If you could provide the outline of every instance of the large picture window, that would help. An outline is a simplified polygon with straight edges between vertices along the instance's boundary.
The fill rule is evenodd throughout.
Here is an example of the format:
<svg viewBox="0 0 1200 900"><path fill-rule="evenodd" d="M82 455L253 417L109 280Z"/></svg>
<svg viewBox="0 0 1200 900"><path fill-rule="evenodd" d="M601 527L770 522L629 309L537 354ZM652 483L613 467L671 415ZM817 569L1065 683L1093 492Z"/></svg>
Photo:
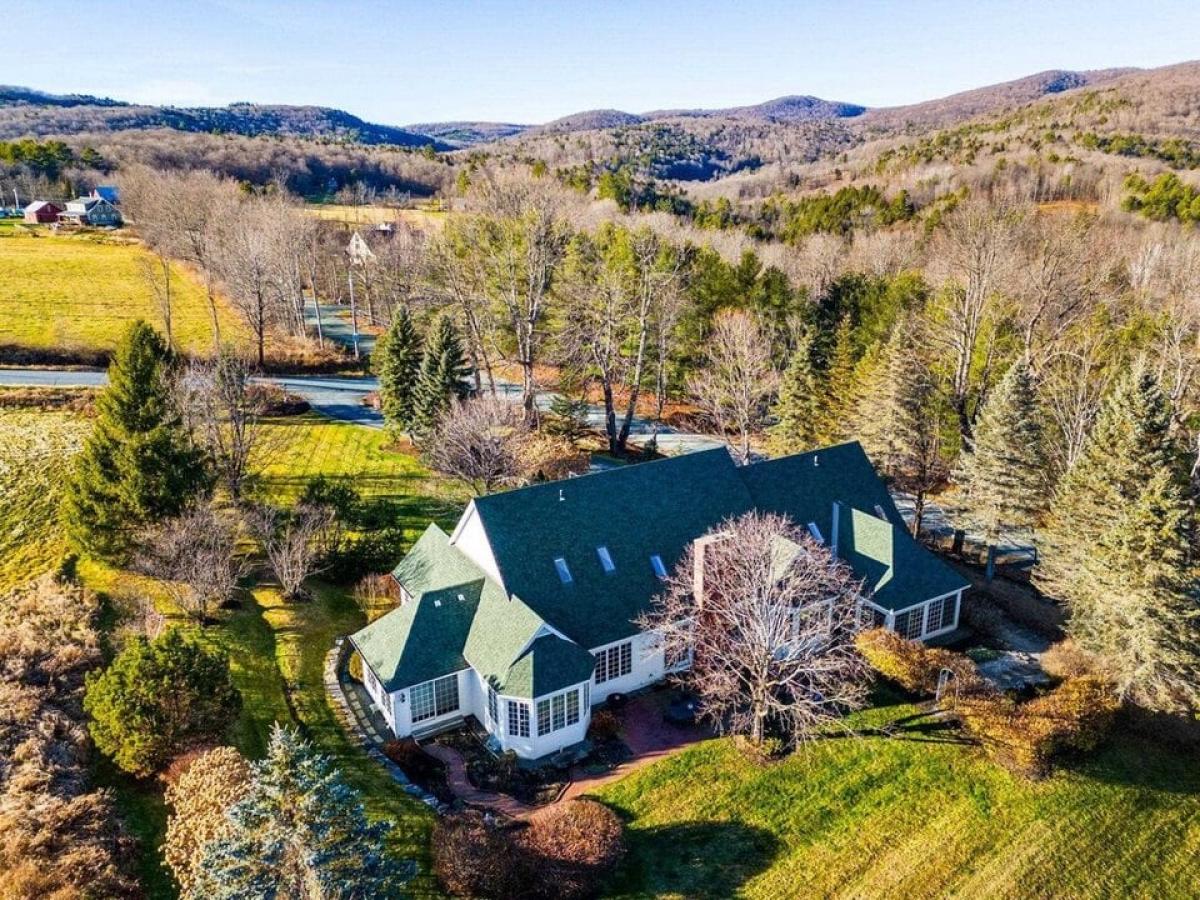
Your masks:
<svg viewBox="0 0 1200 900"><path fill-rule="evenodd" d="M412 722L415 723L456 711L459 707L458 680L456 675L451 675L415 686L410 690L411 698Z"/></svg>
<svg viewBox="0 0 1200 900"><path fill-rule="evenodd" d="M541 699L537 704L537 727L539 737L578 723L580 719L580 704L579 689L572 690Z"/></svg>
<svg viewBox="0 0 1200 900"><path fill-rule="evenodd" d="M509 736L530 737L530 719L529 704L511 700L506 700Z"/></svg>
<svg viewBox="0 0 1200 900"><path fill-rule="evenodd" d="M921 636L924 622L924 606L900 614L895 617L895 632L902 637L915 640Z"/></svg>
<svg viewBox="0 0 1200 900"><path fill-rule="evenodd" d="M632 642L625 642L597 652L594 655L596 659L595 680L598 684L630 674L632 670Z"/></svg>

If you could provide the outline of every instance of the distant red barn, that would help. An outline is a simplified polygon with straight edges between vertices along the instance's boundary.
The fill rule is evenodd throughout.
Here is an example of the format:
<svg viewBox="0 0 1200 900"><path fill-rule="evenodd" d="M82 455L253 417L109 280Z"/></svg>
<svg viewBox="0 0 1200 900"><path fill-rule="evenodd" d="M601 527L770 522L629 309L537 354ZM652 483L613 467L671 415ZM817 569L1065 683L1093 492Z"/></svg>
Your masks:
<svg viewBox="0 0 1200 900"><path fill-rule="evenodd" d="M24 221L28 223L53 223L57 221L60 214L64 211L64 207L50 201L35 201L24 208Z"/></svg>

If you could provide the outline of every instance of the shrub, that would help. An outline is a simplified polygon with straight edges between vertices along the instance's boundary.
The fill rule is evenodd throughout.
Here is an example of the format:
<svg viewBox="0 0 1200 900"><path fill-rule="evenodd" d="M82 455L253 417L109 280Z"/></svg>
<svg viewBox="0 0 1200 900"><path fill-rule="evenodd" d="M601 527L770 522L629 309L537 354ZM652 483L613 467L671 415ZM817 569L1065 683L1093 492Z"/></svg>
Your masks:
<svg viewBox="0 0 1200 900"><path fill-rule="evenodd" d="M609 710L597 709L593 711L587 734L588 738L594 742L599 743L616 740L620 733L620 721L616 714Z"/></svg>
<svg viewBox="0 0 1200 900"><path fill-rule="evenodd" d="M1067 751L1088 752L1100 744L1110 728L1120 705L1108 684L1099 678L1087 676L1068 680L1052 691L1024 704L993 692L980 691L960 698L958 711L965 727L982 745L989 755L1018 772L1033 777L1045 775L1056 757Z"/></svg>
<svg viewBox="0 0 1200 900"><path fill-rule="evenodd" d="M95 627L100 605L92 593L45 577L19 590L0 594L0 822L0 896L57 898L137 896L137 887L124 870L134 851L108 792L95 790L91 781L90 748L80 706L85 673L102 661Z"/></svg>
<svg viewBox="0 0 1200 900"><path fill-rule="evenodd" d="M878 628L860 633L854 640L858 651L875 671L914 694L927 695L935 692L942 669L949 669L958 677L960 686L972 685L979 680L974 665L966 656L940 648L930 648L919 642L906 639L889 630Z"/></svg>
<svg viewBox="0 0 1200 900"><path fill-rule="evenodd" d="M440 819L435 826L432 839L434 872L442 886L452 895L466 897L505 898L519 895L522 882L521 860L516 857L507 834L488 824L483 815L475 810Z"/></svg>
<svg viewBox="0 0 1200 900"><path fill-rule="evenodd" d="M185 893L190 887L207 842L227 836L231 827L225 814L232 804L244 796L249 785L251 774L249 765L237 750L231 747L219 747L197 755L190 754L181 761L189 763L166 791L166 801L171 810L163 847L164 858Z"/></svg>
<svg viewBox="0 0 1200 900"><path fill-rule="evenodd" d="M92 719L89 730L97 747L125 771L143 777L153 773L174 756L197 743L221 735L240 710L241 699L231 680L227 654L210 648L172 628L151 642L140 636L128 644L105 671L88 675L84 707Z"/></svg>
<svg viewBox="0 0 1200 900"><path fill-rule="evenodd" d="M1098 661L1092 654L1078 646L1072 639L1068 638L1052 645L1041 657L1040 663L1044 671L1055 678L1062 679L1077 678L1092 674L1097 670Z"/></svg>
<svg viewBox="0 0 1200 900"><path fill-rule="evenodd" d="M528 828L518 836L519 845L527 859L527 863L539 876L530 883L534 893L546 897L582 898L596 896L608 877L624 855L625 849L623 824L611 809L593 800L573 800L551 807L532 819Z"/></svg>

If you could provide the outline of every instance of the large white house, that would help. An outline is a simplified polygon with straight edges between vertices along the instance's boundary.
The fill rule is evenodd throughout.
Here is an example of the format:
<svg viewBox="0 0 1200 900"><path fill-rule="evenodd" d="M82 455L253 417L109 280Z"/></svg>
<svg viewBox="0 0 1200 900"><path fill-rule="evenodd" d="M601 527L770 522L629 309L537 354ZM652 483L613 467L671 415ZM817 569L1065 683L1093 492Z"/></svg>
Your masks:
<svg viewBox="0 0 1200 900"><path fill-rule="evenodd" d="M640 632L633 621L649 607L664 578L691 543L724 520L754 509L787 515L852 567L866 587L864 614L908 637L925 639L955 630L966 581L910 536L890 496L858 443L851 443L738 468L723 448L480 497L470 503L450 536L432 523L393 573L401 591L402 605L350 637L364 662L364 681L372 699L396 737L428 735L474 715L501 748L530 759L546 756L584 740L593 707L615 692L629 692L659 681L684 660L667 662L653 635Z"/></svg>

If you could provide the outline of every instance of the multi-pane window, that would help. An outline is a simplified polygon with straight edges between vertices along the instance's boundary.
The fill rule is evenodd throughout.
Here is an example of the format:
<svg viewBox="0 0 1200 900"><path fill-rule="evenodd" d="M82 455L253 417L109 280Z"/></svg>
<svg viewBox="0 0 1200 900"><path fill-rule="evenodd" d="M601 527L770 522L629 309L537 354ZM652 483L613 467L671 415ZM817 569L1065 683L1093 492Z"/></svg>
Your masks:
<svg viewBox="0 0 1200 900"><path fill-rule="evenodd" d="M572 690L539 700L537 704L537 735L542 736L578 723L580 719L579 689Z"/></svg>
<svg viewBox="0 0 1200 900"><path fill-rule="evenodd" d="M594 653L596 659L595 680L598 684L629 674L632 670L632 642L623 643Z"/></svg>
<svg viewBox="0 0 1200 900"><path fill-rule="evenodd" d="M495 723L499 723L498 708L498 700L495 690L489 684L488 691L488 710L491 721Z"/></svg>
<svg viewBox="0 0 1200 900"><path fill-rule="evenodd" d="M530 721L529 704L507 699L508 736L530 737Z"/></svg>
<svg viewBox="0 0 1200 900"><path fill-rule="evenodd" d="M900 614L895 617L895 632L902 637L915 640L921 636L923 627L924 607L920 607Z"/></svg>
<svg viewBox="0 0 1200 900"><path fill-rule="evenodd" d="M943 625L942 619L943 613L943 605L941 601L937 601L932 603L928 604L928 609L925 630L930 633L941 629Z"/></svg>
<svg viewBox="0 0 1200 900"><path fill-rule="evenodd" d="M411 689L412 705L412 722L417 722L456 711L459 707L458 682L457 675L452 675L418 685Z"/></svg>
<svg viewBox="0 0 1200 900"><path fill-rule="evenodd" d="M949 627L954 624L957 601L957 596L953 595L942 600L942 627Z"/></svg>
<svg viewBox="0 0 1200 900"><path fill-rule="evenodd" d="M583 704L585 708L590 707L590 684L586 682L583 686Z"/></svg>

